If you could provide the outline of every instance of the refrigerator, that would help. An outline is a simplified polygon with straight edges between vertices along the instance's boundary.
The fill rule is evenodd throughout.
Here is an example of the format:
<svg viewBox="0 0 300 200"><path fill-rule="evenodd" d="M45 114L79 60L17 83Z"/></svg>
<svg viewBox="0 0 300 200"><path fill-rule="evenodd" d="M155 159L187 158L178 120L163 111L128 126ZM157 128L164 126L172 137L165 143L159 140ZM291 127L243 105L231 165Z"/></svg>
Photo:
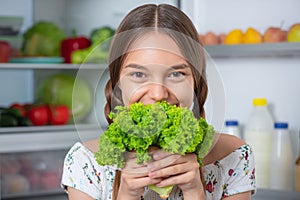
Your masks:
<svg viewBox="0 0 300 200"><path fill-rule="evenodd" d="M0 165L1 175L0 199L46 199L68 199L60 184L64 157L71 146L78 141L82 142L99 137L107 125L105 118L102 112L105 101L103 88L108 77L105 64L89 64L83 67L75 64L31 63L0 63L0 106L5 107L14 102L25 103L34 101L36 89L47 76L58 73L77 74L90 85L94 92L93 101L93 107L85 119L76 125L72 124L59 126L23 127L0 127ZM125 15L133 8L144 3L166 3L174 5L183 10L193 21L199 33L203 34L209 31L217 33L228 33L231 29L238 28L245 30L251 26L256 28L262 32L269 26L280 26L286 29L296 22L300 22L300 15L298 11L300 4L298 0L267 0L263 1L255 0L250 2L235 0L155 0L149 1L143 0L10 0L0 0L0 16L20 16L23 20L20 29L20 34L39 21L49 21L53 22L63 29L70 36L75 29L78 35L89 35L94 28L105 26L116 28ZM223 130L222 120L231 119L238 119L242 130L246 123L251 110L251 102L254 97L266 97L270 101L272 113L277 120L288 121L290 125L293 150L295 159L298 155L299 139L298 139L300 112L300 94L297 90L300 80L298 76L300 72L300 46L296 45L271 45L266 48L258 45L251 48L242 46L235 49L229 47L207 46L206 51L213 61L207 64L214 66L214 71L208 71L208 77L217 74L224 94L224 107L223 114L220 119L214 121L213 114L214 109L220 109L211 106L212 98L206 104L209 122L217 126L219 131ZM299 199L300 193L293 191L278 191L258 188L257 194L251 199ZM22 45L21 35L9 39L17 49Z"/></svg>

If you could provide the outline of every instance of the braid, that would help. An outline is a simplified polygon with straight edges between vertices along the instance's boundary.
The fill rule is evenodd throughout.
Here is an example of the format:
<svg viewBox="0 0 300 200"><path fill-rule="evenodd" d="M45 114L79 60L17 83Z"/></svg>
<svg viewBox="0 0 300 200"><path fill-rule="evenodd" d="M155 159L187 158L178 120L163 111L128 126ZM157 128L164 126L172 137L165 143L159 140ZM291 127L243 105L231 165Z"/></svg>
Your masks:
<svg viewBox="0 0 300 200"><path fill-rule="evenodd" d="M117 170L116 169L115 177L113 185L113 187L112 200L117 200L120 183L121 177L121 171Z"/></svg>
<svg viewBox="0 0 300 200"><path fill-rule="evenodd" d="M110 125L111 122L112 124L112 121L108 116L111 111L112 107L111 109L112 101L111 103L112 95L112 87L111 80L109 80L106 85L105 88L105 92L106 102L104 110L104 112L106 119Z"/></svg>

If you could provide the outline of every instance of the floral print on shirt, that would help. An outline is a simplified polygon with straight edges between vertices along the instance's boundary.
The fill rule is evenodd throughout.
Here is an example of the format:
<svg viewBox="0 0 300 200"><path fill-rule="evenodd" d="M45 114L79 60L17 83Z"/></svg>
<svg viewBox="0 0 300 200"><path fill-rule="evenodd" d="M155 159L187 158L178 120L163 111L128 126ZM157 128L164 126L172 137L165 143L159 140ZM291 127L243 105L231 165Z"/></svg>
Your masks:
<svg viewBox="0 0 300 200"><path fill-rule="evenodd" d="M254 158L253 153L249 145L243 145L224 158L216 161L210 165L203 166L203 173L205 181L205 187L207 199L215 200L224 198L236 194L247 191L255 191L255 177ZM67 186L75 188L82 191L97 200L111 200L114 177L116 168L107 166L99 166L96 161L93 153L86 148L80 143L76 143L69 151L65 158L63 175L62 178L62 187L66 188ZM160 200L159 196L147 187L144 194L140 199L149 200ZM182 200L183 196L181 191L176 185L172 191L168 200Z"/></svg>
<svg viewBox="0 0 300 200"><path fill-rule="evenodd" d="M224 158L216 161L212 164L203 167L205 172L204 173L205 182L206 188L205 186L207 196L211 199L221 199L239 193L251 190L255 190L255 173L253 153L252 148L248 145L243 145L230 154ZM219 188L219 192L215 192L215 188Z"/></svg>

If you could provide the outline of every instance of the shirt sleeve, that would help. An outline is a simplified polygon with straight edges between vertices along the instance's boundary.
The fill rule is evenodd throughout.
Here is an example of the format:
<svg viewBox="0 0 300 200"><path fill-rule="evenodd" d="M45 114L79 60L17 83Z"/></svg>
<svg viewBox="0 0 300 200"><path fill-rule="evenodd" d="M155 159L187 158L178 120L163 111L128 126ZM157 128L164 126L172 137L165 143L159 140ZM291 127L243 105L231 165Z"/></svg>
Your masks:
<svg viewBox="0 0 300 200"><path fill-rule="evenodd" d="M253 152L249 145L243 145L233 152L233 155L226 160L223 161L226 162L221 165L226 166L223 171L225 176L224 183L222 187L223 189L222 198L224 198L236 194L248 191L252 191L252 194L254 194L256 190L255 175L255 164Z"/></svg>
<svg viewBox="0 0 300 200"><path fill-rule="evenodd" d="M76 143L69 151L66 156L64 162L63 172L61 184L67 193L67 187L71 187L79 190L83 192L96 199L109 199L108 188L109 184L105 184L102 182L107 180L106 172L104 168L103 168L97 164L94 158L94 154L86 149L82 144Z"/></svg>

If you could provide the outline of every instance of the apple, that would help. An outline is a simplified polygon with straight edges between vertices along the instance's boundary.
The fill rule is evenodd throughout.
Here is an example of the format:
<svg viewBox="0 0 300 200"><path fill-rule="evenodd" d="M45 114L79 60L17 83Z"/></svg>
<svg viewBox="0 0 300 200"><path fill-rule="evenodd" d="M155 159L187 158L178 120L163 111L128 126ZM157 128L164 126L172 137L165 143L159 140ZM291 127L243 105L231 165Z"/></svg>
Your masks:
<svg viewBox="0 0 300 200"><path fill-rule="evenodd" d="M285 31L278 27L269 27L264 33L263 38L263 42L268 43L272 43L285 42L286 40L286 35L287 35L286 31Z"/></svg>
<svg viewBox="0 0 300 200"><path fill-rule="evenodd" d="M204 40L204 35L200 33L199 32L198 36L201 43L202 45Z"/></svg>
<svg viewBox="0 0 300 200"><path fill-rule="evenodd" d="M5 63L9 61L12 50L10 44L8 42L4 41L0 41L0 62L4 62Z"/></svg>
<svg viewBox="0 0 300 200"><path fill-rule="evenodd" d="M210 31L206 33L203 38L203 45L215 45L219 44L219 41L218 36L214 33Z"/></svg>
<svg viewBox="0 0 300 200"><path fill-rule="evenodd" d="M226 34L224 33L220 33L218 37L219 37L219 43L221 44L225 44L225 42Z"/></svg>
<svg viewBox="0 0 300 200"><path fill-rule="evenodd" d="M295 23L297 24L293 24L289 29L287 35L287 41L290 42L300 42L300 23Z"/></svg>

